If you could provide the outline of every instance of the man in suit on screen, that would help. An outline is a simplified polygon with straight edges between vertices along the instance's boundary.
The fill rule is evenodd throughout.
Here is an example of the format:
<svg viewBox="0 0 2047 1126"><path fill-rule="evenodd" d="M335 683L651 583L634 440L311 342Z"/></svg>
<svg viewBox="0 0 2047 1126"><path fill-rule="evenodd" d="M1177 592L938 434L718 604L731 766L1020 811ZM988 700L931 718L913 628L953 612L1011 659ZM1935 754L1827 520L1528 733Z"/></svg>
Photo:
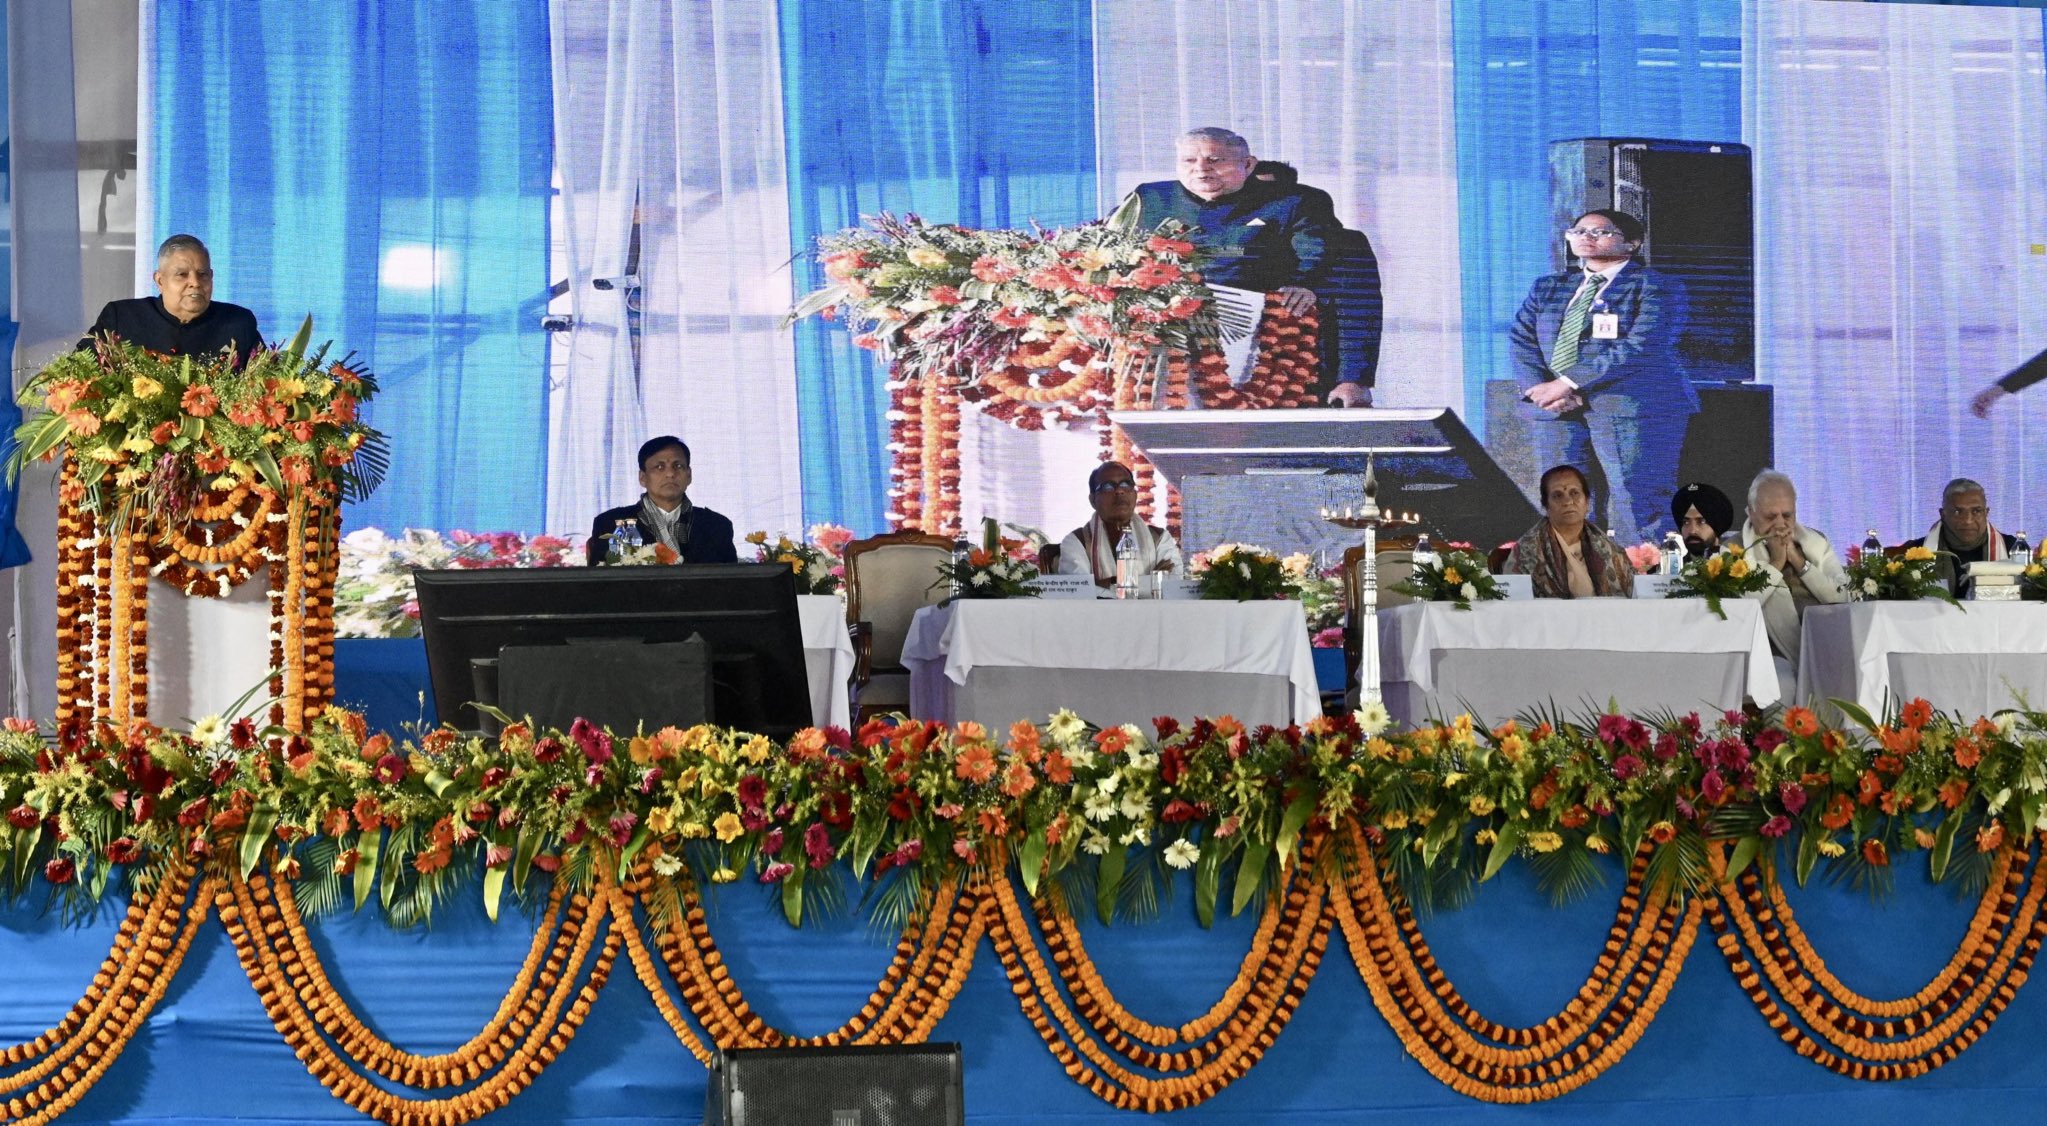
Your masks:
<svg viewBox="0 0 2047 1126"><path fill-rule="evenodd" d="M1603 511L1610 531L1623 544L1654 538L1663 530L1667 501L1676 487L1680 448L1689 418L1699 406L1675 347L1687 316L1682 284L1634 261L1647 232L1642 222L1626 213L1603 209L1582 213L1564 235L1576 265L1567 271L1537 279L1510 329L1511 354L1536 464L1578 464L1596 467L1596 513Z"/></svg>
<svg viewBox="0 0 2047 1126"><path fill-rule="evenodd" d="M1334 243L1348 246L1325 193L1305 194L1298 186L1253 178L1258 162L1244 138L1228 129L1206 127L1187 131L1176 142L1178 179L1139 184L1122 210L1135 206L1138 225L1147 230L1170 218L1194 228L1191 238L1215 258L1202 270L1205 280L1219 285L1279 295L1287 312L1299 316L1317 308L1317 285L1326 284ZM1336 405L1369 405L1370 395L1358 365L1350 365L1327 397Z"/></svg>

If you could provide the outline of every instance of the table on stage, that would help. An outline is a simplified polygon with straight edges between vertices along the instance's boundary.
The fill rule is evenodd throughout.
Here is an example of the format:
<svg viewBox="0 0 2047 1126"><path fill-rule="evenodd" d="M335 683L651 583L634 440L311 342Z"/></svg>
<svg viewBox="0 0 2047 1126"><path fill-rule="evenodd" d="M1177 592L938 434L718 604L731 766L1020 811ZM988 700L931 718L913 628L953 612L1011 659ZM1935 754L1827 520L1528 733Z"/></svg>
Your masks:
<svg viewBox="0 0 2047 1126"><path fill-rule="evenodd" d="M1937 708L1976 717L2014 706L2021 695L2037 707L2047 703L2047 605L2027 602L1968 602L1964 611L1937 599L1914 602L1867 602L1813 606L1804 613L1797 695L1799 701L1851 699L1874 715L1914 697L1925 698Z"/></svg>
<svg viewBox="0 0 2047 1126"><path fill-rule="evenodd" d="M1222 602L1218 601L1013 599L969 600L918 611L904 647L904 663L911 673L910 711L915 718L948 721L973 719L999 733L1019 718L1042 722L1056 710L1067 707L1097 726L1135 723L1148 728L1153 716L1212 717L1228 714L1250 725L1301 722L1320 713L1319 695L1302 607L1295 601Z"/></svg>
<svg viewBox="0 0 2047 1126"><path fill-rule="evenodd" d="M1380 611L1381 688L1389 711L1399 722L1414 723L1467 711L1491 726L1533 707L1554 705L1567 711L1605 708L1611 698L1629 715L1667 708L1680 713L1738 708L1746 697L1766 706L1779 698L1779 687L1757 601L1724 599L1725 621L1699 599L1494 600L1465 611L1445 602L1412 603Z"/></svg>
<svg viewBox="0 0 2047 1126"><path fill-rule="evenodd" d="M345 705L363 709L373 729L398 733L402 725L418 723L424 707L429 727L435 722L423 644L420 638L340 639L335 654L337 699ZM857 658L847 630L844 604L836 595L801 595L796 599L814 724L850 727L849 683Z"/></svg>

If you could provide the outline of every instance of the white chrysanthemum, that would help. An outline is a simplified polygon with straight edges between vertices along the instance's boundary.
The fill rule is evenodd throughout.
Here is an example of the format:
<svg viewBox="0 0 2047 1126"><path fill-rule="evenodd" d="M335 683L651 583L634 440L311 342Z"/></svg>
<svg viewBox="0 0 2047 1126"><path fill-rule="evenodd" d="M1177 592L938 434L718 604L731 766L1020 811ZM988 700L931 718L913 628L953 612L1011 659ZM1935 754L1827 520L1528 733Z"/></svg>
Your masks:
<svg viewBox="0 0 2047 1126"><path fill-rule="evenodd" d="M683 867L682 861L673 854L664 853L652 861L651 866L658 875L665 877L672 877L680 873Z"/></svg>
<svg viewBox="0 0 2047 1126"><path fill-rule="evenodd" d="M1124 817L1133 820L1141 818L1149 811L1149 804L1141 793L1133 791L1125 793L1118 808Z"/></svg>
<svg viewBox="0 0 2047 1126"><path fill-rule="evenodd" d="M1150 841L1150 833L1148 829L1139 827L1132 829L1121 836L1120 843L1126 846L1135 845L1148 845Z"/></svg>
<svg viewBox="0 0 2047 1126"><path fill-rule="evenodd" d="M1382 702L1375 699L1366 701L1355 713L1355 718L1361 731L1368 736L1378 735L1392 723L1390 715Z"/></svg>
<svg viewBox="0 0 2047 1126"><path fill-rule="evenodd" d="M1462 585L1460 591L1461 597L1467 601L1476 599L1479 593L1474 583L1467 582Z"/></svg>
<svg viewBox="0 0 2047 1126"><path fill-rule="evenodd" d="M1874 595L1878 592L1878 584L1874 578L1866 578L1863 582L1862 587L1865 594Z"/></svg>
<svg viewBox="0 0 2047 1126"><path fill-rule="evenodd" d="M2014 711L2005 711L1997 715L1994 720L1998 733L2001 738L2009 739L2013 738L2019 724L2019 714Z"/></svg>
<svg viewBox="0 0 2047 1126"><path fill-rule="evenodd" d="M1103 833L1096 831L1088 834L1081 846L1082 850L1091 855L1100 856L1106 853L1110 844L1109 838Z"/></svg>
<svg viewBox="0 0 2047 1126"><path fill-rule="evenodd" d="M1199 849L1192 842L1182 839L1173 842L1166 847L1163 856L1168 865L1177 869L1186 869L1192 867L1199 858Z"/></svg>
<svg viewBox="0 0 2047 1126"><path fill-rule="evenodd" d="M990 581L990 574L986 571L977 571L972 575L971 580L972 585L979 587L984 587L988 585Z"/></svg>
<svg viewBox="0 0 2047 1126"><path fill-rule="evenodd" d="M1088 796L1084 801L1083 814L1089 821L1106 821L1115 815L1117 806L1114 799L1105 794L1097 792Z"/></svg>
<svg viewBox="0 0 2047 1126"><path fill-rule="evenodd" d="M1091 749L1084 745L1075 748L1068 752L1067 756L1070 764L1075 770L1086 770L1092 768L1097 761L1098 755Z"/></svg>
<svg viewBox="0 0 2047 1126"><path fill-rule="evenodd" d="M1251 570L1249 564L1244 562L1237 563L1237 569L1241 577L1246 580L1251 579Z"/></svg>
<svg viewBox="0 0 2047 1126"><path fill-rule="evenodd" d="M1079 737L1085 730L1085 722L1069 709L1062 709L1051 717L1046 728L1048 734L1056 740L1071 741Z"/></svg>
<svg viewBox="0 0 2047 1126"><path fill-rule="evenodd" d="M1121 781L1120 774L1110 773L1097 780L1096 785L1099 792L1104 795L1113 795Z"/></svg>

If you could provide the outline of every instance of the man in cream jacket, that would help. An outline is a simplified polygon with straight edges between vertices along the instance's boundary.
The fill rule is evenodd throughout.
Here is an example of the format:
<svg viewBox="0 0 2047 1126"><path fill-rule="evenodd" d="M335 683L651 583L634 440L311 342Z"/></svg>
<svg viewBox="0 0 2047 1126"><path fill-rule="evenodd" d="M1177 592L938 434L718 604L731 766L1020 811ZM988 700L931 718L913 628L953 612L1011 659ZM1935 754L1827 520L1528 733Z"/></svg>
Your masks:
<svg viewBox="0 0 2047 1126"><path fill-rule="evenodd" d="M1848 578L1841 560L1824 534L1797 522L1795 485L1786 474L1767 468L1754 478L1748 493L1747 517L1741 533L1749 561L1770 578L1771 587L1757 596L1763 603L1763 614L1773 649L1780 659L1780 679L1787 668L1795 675L1800 650L1800 619L1809 605L1842 603L1849 599Z"/></svg>

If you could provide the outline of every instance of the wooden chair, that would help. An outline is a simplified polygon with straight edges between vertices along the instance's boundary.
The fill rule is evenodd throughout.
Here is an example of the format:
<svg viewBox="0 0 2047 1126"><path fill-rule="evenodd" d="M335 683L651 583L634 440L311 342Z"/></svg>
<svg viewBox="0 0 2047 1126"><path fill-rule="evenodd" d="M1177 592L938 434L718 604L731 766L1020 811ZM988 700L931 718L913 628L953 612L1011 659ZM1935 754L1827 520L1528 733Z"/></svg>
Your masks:
<svg viewBox="0 0 2047 1126"><path fill-rule="evenodd" d="M911 620L918 609L941 602L949 592L938 580L938 568L950 558L954 542L947 537L916 531L901 531L849 542L844 552L848 618L856 653L855 674L856 722L862 713L908 709L909 675L900 658Z"/></svg>
<svg viewBox="0 0 2047 1126"><path fill-rule="evenodd" d="M1041 574L1051 575L1057 572L1061 554L1061 545L1056 542L1049 542L1040 548L1038 554L1037 565Z"/></svg>
<svg viewBox="0 0 2047 1126"><path fill-rule="evenodd" d="M1342 561L1344 609L1344 651L1348 682L1355 682L1362 657L1362 620L1364 547L1356 544L1345 551ZM1390 589L1395 585L1407 580L1413 574L1413 538L1398 537L1378 540L1378 606L1383 609L1416 601L1413 596Z"/></svg>
<svg viewBox="0 0 2047 1126"><path fill-rule="evenodd" d="M1496 575L1505 573L1504 569L1513 551L1514 543L1506 543L1496 547L1489 552L1487 558L1487 566L1490 573Z"/></svg>

